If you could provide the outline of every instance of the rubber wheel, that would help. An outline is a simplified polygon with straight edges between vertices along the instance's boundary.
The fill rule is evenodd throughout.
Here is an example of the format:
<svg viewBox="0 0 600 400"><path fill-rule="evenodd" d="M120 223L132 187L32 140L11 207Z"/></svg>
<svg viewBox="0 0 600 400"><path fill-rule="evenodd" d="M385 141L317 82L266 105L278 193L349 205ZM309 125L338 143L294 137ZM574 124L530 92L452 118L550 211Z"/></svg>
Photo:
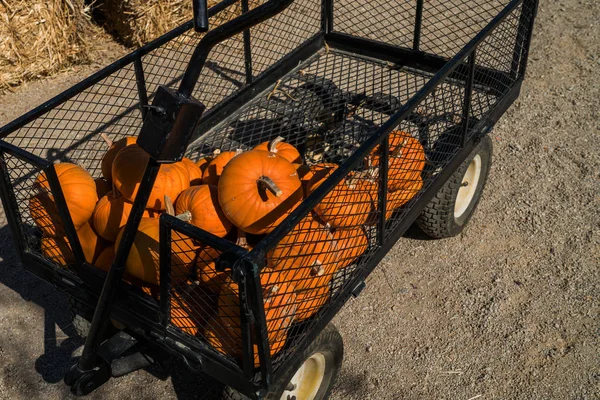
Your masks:
<svg viewBox="0 0 600 400"><path fill-rule="evenodd" d="M308 348L298 357L298 361L293 364L286 372L283 379L273 384L270 390L262 399L267 400L323 400L329 397L342 363L343 357L343 340L336 327L330 322ZM230 387L226 387L222 396L222 400L248 400L248 398Z"/></svg>
<svg viewBox="0 0 600 400"><path fill-rule="evenodd" d="M493 145L489 137L485 136L455 172L442 187L416 220L416 224L424 234L432 238L439 239L456 236L463 230L472 216L479 202L487 180L492 160Z"/></svg>
<svg viewBox="0 0 600 400"><path fill-rule="evenodd" d="M91 322L84 318L82 315L86 315L89 314L89 306L84 304L72 297L70 297L68 303L69 308L69 312L73 327L78 335L83 338L87 338L91 326Z"/></svg>

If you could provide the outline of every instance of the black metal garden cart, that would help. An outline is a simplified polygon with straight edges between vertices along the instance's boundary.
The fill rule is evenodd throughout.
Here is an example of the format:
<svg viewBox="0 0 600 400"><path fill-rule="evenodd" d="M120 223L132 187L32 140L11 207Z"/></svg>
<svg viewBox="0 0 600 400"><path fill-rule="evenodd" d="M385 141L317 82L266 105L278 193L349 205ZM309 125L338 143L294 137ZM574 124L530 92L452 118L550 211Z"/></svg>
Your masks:
<svg viewBox="0 0 600 400"><path fill-rule="evenodd" d="M225 0L207 11L205 1L194 1L195 19L138 49L0 129L0 195L23 267L68 294L78 321L90 321L83 356L64 379L76 394L88 394L113 376L120 376L166 356L179 356L192 371L203 371L228 386L223 398L327 399L343 357L341 337L330 321L351 296L358 296L368 275L399 238L414 222L429 236L441 238L458 234L472 215L485 183L491 161L491 141L486 135L519 94L526 66L538 0L378 0L363 2L340 0ZM160 218L160 293L153 297L123 280L124 264L160 164L178 162L184 155L194 160L215 150L247 149L280 136L298 148L307 164L334 163L339 167L267 236L254 237L251 251L166 214ZM325 283L327 295L315 302L311 317L282 327L266 307L263 279L266 256L348 176L366 171L377 188L369 221L356 224L367 240L364 251L345 268L335 269ZM109 273L86 263L53 166L57 161L71 161L98 176L104 145L101 134L114 140L131 135L151 157ZM193 295L200 285L171 262L178 249L176 238L188 237L219 251L214 260L216 271L237 288L229 305L241 323L217 340L201 328L215 322L207 311L213 298ZM44 170L76 262L63 267L40 252L40 233L29 212L28 201L34 194L33 180ZM393 136L400 132L418 141L426 156L425 166L417 172L420 185L400 207L390 201L391 159L394 155ZM182 296L193 310L190 327L177 320ZM364 163L375 150L381 161L374 167Z"/></svg>

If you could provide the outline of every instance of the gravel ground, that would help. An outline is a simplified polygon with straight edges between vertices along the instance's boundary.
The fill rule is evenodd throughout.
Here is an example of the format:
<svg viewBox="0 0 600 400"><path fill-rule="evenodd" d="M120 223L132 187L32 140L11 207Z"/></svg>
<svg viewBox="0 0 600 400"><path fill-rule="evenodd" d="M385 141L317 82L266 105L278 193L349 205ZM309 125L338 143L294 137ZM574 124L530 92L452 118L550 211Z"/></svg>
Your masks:
<svg viewBox="0 0 600 400"><path fill-rule="evenodd" d="M492 131L495 150L491 176L483 199L467 230L456 238L440 241L426 241L411 233L397 244L371 276L361 297L349 302L335 320L344 337L346 356L332 399L560 399L585 400L600 399L600 275L597 270L600 258L600 137L600 82L600 3L595 0L542 2L534 39L528 75L521 97ZM4 216L0 213L0 399L30 398L61 399L71 396L60 380L81 350L82 343L68 322L65 297L20 269ZM89 398L209 398L220 390L217 384L186 375L182 366L175 362L111 381ZM30 85L0 99L0 123L6 123L42 101L68 87L97 68L93 66Z"/></svg>

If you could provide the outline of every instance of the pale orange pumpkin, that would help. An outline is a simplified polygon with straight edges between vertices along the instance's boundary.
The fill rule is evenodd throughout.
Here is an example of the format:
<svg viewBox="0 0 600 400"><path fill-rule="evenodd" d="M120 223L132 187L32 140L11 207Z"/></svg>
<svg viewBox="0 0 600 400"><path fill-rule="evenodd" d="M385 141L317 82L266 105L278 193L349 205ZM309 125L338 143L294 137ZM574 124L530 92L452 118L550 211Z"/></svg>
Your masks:
<svg viewBox="0 0 600 400"><path fill-rule="evenodd" d="M96 178L94 181L96 186L96 190L98 198L102 198L105 194L111 190L111 186L110 182L103 178Z"/></svg>
<svg viewBox="0 0 600 400"><path fill-rule="evenodd" d="M187 169L190 179L190 186L199 185L202 183L202 175L203 171L193 161L188 158L183 158L181 161L181 165Z"/></svg>
<svg viewBox="0 0 600 400"><path fill-rule="evenodd" d="M120 230L126 223L132 208L133 204L129 202L122 196L118 195L115 198L113 192L109 191L105 196L101 198L97 204L92 217L93 225L97 233L103 238L111 242L115 242ZM143 217L148 218L153 218L158 216L156 212L151 210L144 210Z"/></svg>
<svg viewBox="0 0 600 400"><path fill-rule="evenodd" d="M293 145L284 142L285 139L280 136L270 141L264 142L256 146L253 150L259 150L268 151L276 154L286 159L291 163L300 163L302 160L301 156L297 149Z"/></svg>
<svg viewBox="0 0 600 400"><path fill-rule="evenodd" d="M231 160L223 172L218 186L219 202L227 218L236 226L249 233L256 234L269 233L287 217L300 203L303 195L300 180L294 166L285 159L272 153L259 150L252 150L238 156Z"/></svg>
<svg viewBox="0 0 600 400"><path fill-rule="evenodd" d="M92 214L96 203L98 200L95 181L86 170L79 166L69 163L60 163L53 166L56 172L61 189L74 226L76 229L84 225L90 218ZM37 210L43 221L40 228L48 233L52 228L45 230L43 224L48 221L57 221L61 219L58 216L54 202L53 196L50 191L50 186L44 171L37 178L33 185L43 193L47 193L45 200L50 200L50 204L42 200L33 206L42 208ZM59 234L61 228L57 226L55 229Z"/></svg>
<svg viewBox="0 0 600 400"><path fill-rule="evenodd" d="M121 149L122 149L137 142L137 138L129 136L123 138L113 143L105 134L100 134L106 143L109 148L105 154L101 162L101 171L103 176L108 182L112 182L112 165L115 158Z"/></svg>
<svg viewBox="0 0 600 400"><path fill-rule="evenodd" d="M143 149L136 145L131 145L122 149L117 155L113 163L113 181L115 186L118 190L128 201L133 202L138 192L139 186L149 160L149 156ZM185 167L181 166L179 163L161 165L152 190L145 208L156 210L165 210L164 196L167 195L174 200L184 190L190 186L190 182L189 175Z"/></svg>
<svg viewBox="0 0 600 400"><path fill-rule="evenodd" d="M295 322L301 322L313 316L327 303L331 295L330 289L327 285L316 289L296 291L298 308L296 314Z"/></svg>
<svg viewBox="0 0 600 400"><path fill-rule="evenodd" d="M207 164L202 176L202 183L209 185L217 186L226 165L233 159L238 155L239 155L243 152L241 150L233 151L228 151L222 152L215 150L214 156L212 160Z"/></svg>
<svg viewBox="0 0 600 400"><path fill-rule="evenodd" d="M426 157L424 149L420 142L407 132L401 131L392 131L389 136L388 181L388 189L393 191L402 188L411 182L421 179L421 174L424 168L426 161ZM366 160L368 167L378 167L379 165L381 148L379 144L371 153Z"/></svg>
<svg viewBox="0 0 600 400"><path fill-rule="evenodd" d="M368 239L362 227L361 226L344 229L337 229L332 234L336 244L336 254L335 258L338 268L344 268L352 263L357 258L361 256L367 249L369 244Z"/></svg>
<svg viewBox="0 0 600 400"><path fill-rule="evenodd" d="M217 187L208 185L202 185L198 186L193 186L183 191L176 200L175 209L176 214L180 214L189 213L191 217L190 223L198 227L219 237L224 237L232 230L233 225L226 217L222 210L218 200Z"/></svg>

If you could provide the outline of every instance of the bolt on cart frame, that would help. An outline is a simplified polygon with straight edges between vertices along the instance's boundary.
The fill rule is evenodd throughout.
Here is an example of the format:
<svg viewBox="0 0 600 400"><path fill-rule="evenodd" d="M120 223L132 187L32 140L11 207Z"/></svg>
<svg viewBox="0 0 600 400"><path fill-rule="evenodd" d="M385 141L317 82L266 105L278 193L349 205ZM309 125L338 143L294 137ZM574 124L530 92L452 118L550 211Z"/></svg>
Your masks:
<svg viewBox="0 0 600 400"><path fill-rule="evenodd" d="M23 266L89 307L92 324L81 359L64 380L78 393L86 394L120 371L132 370L145 364L137 358L120 357L135 346L144 345L147 354L171 354L181 357L191 369L202 370L252 398L260 398L298 362L298 358L351 296L359 294L365 279L482 138L518 96L525 71L538 0L374 1L359 3L342 0L226 0L206 11L202 3L195 3L195 19L121 59L0 129L0 194ZM307 163L334 162L340 166L271 233L256 240L251 251L165 214L160 219L160 294L157 300L122 280L127 256L160 165L180 160L185 155L195 160L213 150L247 149L281 135L300 150ZM368 239L368 248L346 268L330 272L325 298L312 300L313 316L290 326L282 322L287 316L268 317L262 283L267 258L276 247L282 247L284 238L344 180L365 168L364 163L376 148L381 159L371 179L377 187L370 220L355 225ZM138 136L138 143L151 157L111 268L107 274L86 262L53 165L54 161L71 161L80 164L97 177L103 152L102 132L115 140L130 135ZM220 309L239 318L239 329L228 332L220 348L196 327L213 324L215 317L206 312L214 298L193 296L198 285L176 261L182 236L218 251L213 260L226 285L234 286L232 302ZM44 170L75 260L65 268L40 251L40 231L34 224L26 203L33 196L32 181ZM388 187L391 180L391 134L404 130L422 144L428 163L418 178L423 184L399 207L391 207ZM194 33L191 28L206 29L205 12L212 28L205 34ZM111 337L110 320L125 328ZM274 354L274 336L286 344ZM193 320L178 318L183 307ZM311 247L310 232L306 232L304 248ZM291 283L283 276L277 285Z"/></svg>

